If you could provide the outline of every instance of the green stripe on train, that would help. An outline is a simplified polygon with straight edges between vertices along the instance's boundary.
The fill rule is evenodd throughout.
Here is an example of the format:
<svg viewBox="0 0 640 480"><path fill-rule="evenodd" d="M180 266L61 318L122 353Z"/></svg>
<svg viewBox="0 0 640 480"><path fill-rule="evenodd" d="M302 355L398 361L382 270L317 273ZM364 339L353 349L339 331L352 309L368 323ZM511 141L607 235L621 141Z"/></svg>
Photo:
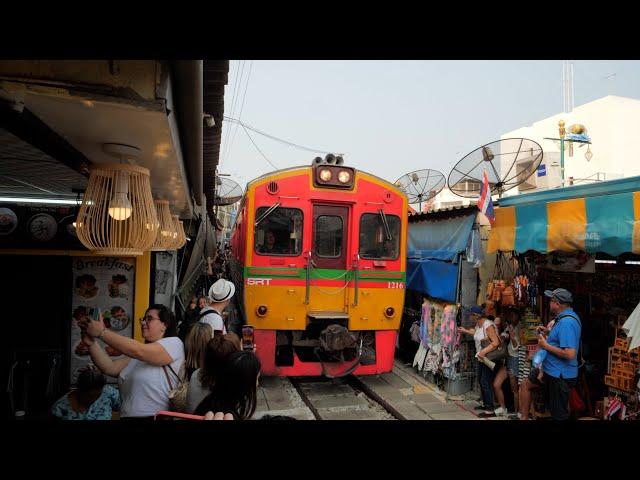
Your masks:
<svg viewBox="0 0 640 480"><path fill-rule="evenodd" d="M300 269L281 267L244 267L244 276L256 278L287 278L306 279L306 269L302 268ZM314 268L311 271L311 279L336 280L353 280L353 271L349 270L333 269L322 269ZM406 281L406 273L397 271L387 272L373 272L362 269L359 273L359 280L374 281L387 281L391 280L398 281Z"/></svg>

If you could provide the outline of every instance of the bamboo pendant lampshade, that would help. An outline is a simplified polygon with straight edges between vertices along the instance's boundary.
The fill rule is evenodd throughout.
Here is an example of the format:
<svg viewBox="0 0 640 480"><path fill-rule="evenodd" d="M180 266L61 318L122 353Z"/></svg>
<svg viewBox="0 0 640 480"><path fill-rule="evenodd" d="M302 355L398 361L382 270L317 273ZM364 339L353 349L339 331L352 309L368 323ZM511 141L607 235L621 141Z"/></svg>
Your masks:
<svg viewBox="0 0 640 480"><path fill-rule="evenodd" d="M172 217L175 227L176 235L173 246L176 250L182 248L186 242L186 235L184 229L183 222L178 219L180 218L176 215L173 215Z"/></svg>
<svg viewBox="0 0 640 480"><path fill-rule="evenodd" d="M140 255L151 247L156 237L157 221L151 190L149 170L142 167L124 164L105 164L93 166L76 222L76 229L79 240L89 250L111 256Z"/></svg>
<svg viewBox="0 0 640 480"><path fill-rule="evenodd" d="M158 228L155 241L151 249L153 251L163 251L175 249L177 234L176 228L169 207L169 201L163 200L155 200L155 204L158 223Z"/></svg>

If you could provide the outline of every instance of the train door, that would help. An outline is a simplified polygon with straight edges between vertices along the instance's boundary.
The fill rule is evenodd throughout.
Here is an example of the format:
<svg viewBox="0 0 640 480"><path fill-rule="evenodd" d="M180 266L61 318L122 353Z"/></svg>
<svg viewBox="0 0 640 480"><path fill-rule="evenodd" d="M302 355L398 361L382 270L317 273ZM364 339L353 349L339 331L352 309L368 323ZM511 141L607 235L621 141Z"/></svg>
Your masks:
<svg viewBox="0 0 640 480"><path fill-rule="evenodd" d="M313 216L311 257L312 263L310 311L325 312L329 315L340 312L346 313L348 289L346 287L348 280L348 256L349 208L345 206L325 205L313 205Z"/></svg>

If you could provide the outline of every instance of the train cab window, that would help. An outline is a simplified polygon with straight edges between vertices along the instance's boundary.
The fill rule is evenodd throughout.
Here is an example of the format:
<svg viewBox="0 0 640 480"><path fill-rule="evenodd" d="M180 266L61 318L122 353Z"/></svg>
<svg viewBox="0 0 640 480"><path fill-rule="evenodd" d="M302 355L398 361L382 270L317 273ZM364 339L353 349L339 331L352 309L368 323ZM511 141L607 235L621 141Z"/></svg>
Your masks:
<svg viewBox="0 0 640 480"><path fill-rule="evenodd" d="M400 240L400 218L393 215L386 215L381 212L377 214L363 214L360 223L360 232L359 253L361 258L390 259L398 259Z"/></svg>
<svg viewBox="0 0 640 480"><path fill-rule="evenodd" d="M261 220L255 228L255 233L254 237L255 243L255 251L260 254L267 255L276 255L297 256L301 253L302 239L303 213L298 209L278 207L261 207L256 210L256 221ZM271 210L265 217L265 215L270 208Z"/></svg>
<svg viewBox="0 0 640 480"><path fill-rule="evenodd" d="M321 215L316 218L315 233L315 253L320 257L336 258L342 256L343 219L339 216Z"/></svg>

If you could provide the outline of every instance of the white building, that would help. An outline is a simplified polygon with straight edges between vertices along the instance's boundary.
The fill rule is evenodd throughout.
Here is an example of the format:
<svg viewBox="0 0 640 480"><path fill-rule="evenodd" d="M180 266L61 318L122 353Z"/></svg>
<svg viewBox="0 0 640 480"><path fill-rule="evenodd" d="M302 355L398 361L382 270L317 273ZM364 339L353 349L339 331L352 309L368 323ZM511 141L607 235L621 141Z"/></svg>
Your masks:
<svg viewBox="0 0 640 480"><path fill-rule="evenodd" d="M451 190L446 186L439 194L435 196L431 204L430 205L430 209L437 210L445 209L453 207L469 206L472 199L459 196L451 192ZM478 199L473 199L474 203Z"/></svg>
<svg viewBox="0 0 640 480"><path fill-rule="evenodd" d="M230 241L231 230L234 224L237 215L238 203L218 207L217 215L217 219L222 230L217 230L216 232L218 243L224 243Z"/></svg>
<svg viewBox="0 0 640 480"><path fill-rule="evenodd" d="M545 138L559 138L558 121L564 120L568 135L571 124L581 124L585 126L592 142L590 146L577 143L565 142L565 185L586 183L640 175L640 162L638 156L637 128L640 123L640 100L616 96L607 96L574 108L571 113L560 113L502 135L501 139L522 137L532 139L542 146L544 153L542 164L537 173L520 187L505 193L505 195L513 195L521 192L552 188L561 186L560 159L560 143ZM587 150L591 151L592 157L589 162L585 157Z"/></svg>

